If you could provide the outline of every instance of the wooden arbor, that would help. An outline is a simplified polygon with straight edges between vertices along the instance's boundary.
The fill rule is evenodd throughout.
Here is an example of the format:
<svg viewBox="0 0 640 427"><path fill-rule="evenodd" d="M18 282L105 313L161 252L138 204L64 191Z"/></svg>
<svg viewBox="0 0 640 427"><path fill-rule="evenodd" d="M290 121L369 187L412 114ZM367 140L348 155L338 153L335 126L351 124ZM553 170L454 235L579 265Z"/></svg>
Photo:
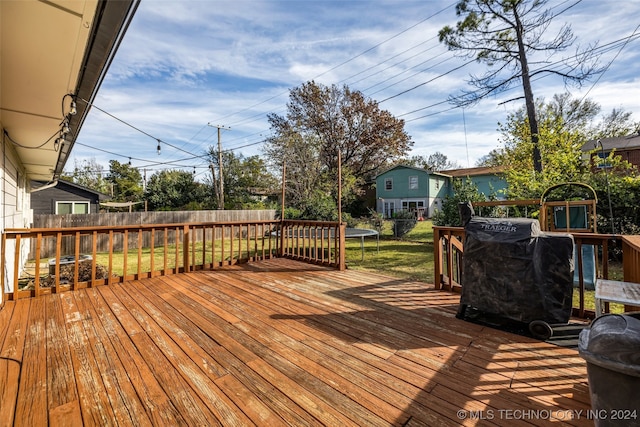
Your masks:
<svg viewBox="0 0 640 427"><path fill-rule="evenodd" d="M597 196L595 190L587 184L575 182L559 183L550 187L543 192L540 201L540 225L543 231L557 231L587 233L597 233L597 223L596 212Z"/></svg>

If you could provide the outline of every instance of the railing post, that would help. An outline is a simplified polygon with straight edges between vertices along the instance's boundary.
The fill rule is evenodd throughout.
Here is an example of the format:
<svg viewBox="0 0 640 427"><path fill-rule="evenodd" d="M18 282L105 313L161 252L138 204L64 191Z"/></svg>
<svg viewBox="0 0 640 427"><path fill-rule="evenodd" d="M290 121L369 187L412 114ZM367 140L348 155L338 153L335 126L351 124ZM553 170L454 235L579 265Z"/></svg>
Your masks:
<svg viewBox="0 0 640 427"><path fill-rule="evenodd" d="M284 258L284 244L285 224L284 220L283 218L280 222L279 227L279 240L280 244L278 250L278 257L282 258L283 256Z"/></svg>
<svg viewBox="0 0 640 427"><path fill-rule="evenodd" d="M5 303L5 297L4 293L5 283L5 269L0 266L0 308L4 307ZM0 258L3 265L6 261L6 235L2 232L2 237L0 251Z"/></svg>
<svg viewBox="0 0 640 427"><path fill-rule="evenodd" d="M441 247L441 233L439 228L435 227L433 228L434 242L433 252L434 254L434 289L439 290L441 289L442 276L442 263L443 263Z"/></svg>
<svg viewBox="0 0 640 427"><path fill-rule="evenodd" d="M340 222L339 243L339 256L338 269L343 272L346 268L346 250L345 246L346 242L346 224Z"/></svg>
<svg viewBox="0 0 640 427"><path fill-rule="evenodd" d="M185 273L190 271L190 252L189 248L190 244L189 242L190 234L190 228L188 224L185 224L183 228L183 268Z"/></svg>

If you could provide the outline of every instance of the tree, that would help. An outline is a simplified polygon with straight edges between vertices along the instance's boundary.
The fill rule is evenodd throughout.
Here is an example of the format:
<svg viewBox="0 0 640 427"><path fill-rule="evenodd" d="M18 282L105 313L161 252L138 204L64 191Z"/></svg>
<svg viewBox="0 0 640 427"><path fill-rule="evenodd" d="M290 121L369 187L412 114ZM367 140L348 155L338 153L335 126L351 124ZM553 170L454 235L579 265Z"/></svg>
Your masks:
<svg viewBox="0 0 640 427"><path fill-rule="evenodd" d="M120 163L114 159L109 162L110 168L109 173L106 179L112 188L112 193L114 201L119 202L140 201L143 197L142 178L138 169L128 164Z"/></svg>
<svg viewBox="0 0 640 427"><path fill-rule="evenodd" d="M539 119L540 147L544 169L542 173L535 174L530 155L531 141L526 114L522 108L509 115L505 122L499 124L499 129L502 133L501 140L503 146L494 157L495 162L506 166L506 177L511 198L538 198L546 188L559 183L573 181L588 183L594 182L594 177L591 173L590 166L585 160L582 148L587 141L597 139L605 128L616 136L627 135L629 128L612 126L612 122L621 123L611 117L627 117L622 123L633 123L630 116L621 111L615 111L602 117L598 122L599 105L588 99L574 99L568 93L554 96L549 103L540 98L536 103ZM631 172L629 163L615 162L615 175L627 175ZM598 148L594 145L593 152Z"/></svg>
<svg viewBox="0 0 640 427"><path fill-rule="evenodd" d="M475 165L477 167L493 167L498 166L503 164L503 153L501 149L493 149L486 155L478 159Z"/></svg>
<svg viewBox="0 0 640 427"><path fill-rule="evenodd" d="M569 7L554 16L549 9L543 10L548 0L460 0L456 6L456 15L465 17L453 28L447 25L439 31L439 39L451 50L460 52L464 56L488 65L490 70L481 76L471 76L469 83L476 88L450 100L461 106L471 105L484 98L504 91L521 81L524 94L534 168L537 173L543 171L539 143L539 130L531 79L542 74L554 74L562 77L566 84L572 83L578 85L600 71L596 66L597 57L592 46L577 52L575 56L555 62L550 61L553 55L569 48L575 40L569 24L563 25L555 35L546 34L551 21Z"/></svg>
<svg viewBox="0 0 640 427"><path fill-rule="evenodd" d="M414 155L408 158L399 160L395 163L413 167L421 168L432 171L441 171L451 169L459 169L460 165L455 162L449 160L447 156L440 152L435 152L427 156Z"/></svg>
<svg viewBox="0 0 640 427"><path fill-rule="evenodd" d="M539 148L544 169L537 174L530 155L533 143L530 133L526 111L522 108L508 115L507 120L499 125L503 147L499 156L502 163L508 167L505 172L508 185L509 197L526 199L539 197L547 187L563 182L572 181L587 182L589 170L582 158L582 147L587 139L587 130L583 127L569 125L566 119L570 118L573 123L589 123L600 109L584 106L591 105L591 101L572 102L565 96L555 96L551 102L546 103L541 98L535 103L539 116Z"/></svg>
<svg viewBox="0 0 640 427"><path fill-rule="evenodd" d="M592 139L596 139L616 137L626 136L631 134L640 132L640 122L636 121L634 122L631 117L632 113L630 112L626 112L622 109L614 109L609 114L605 116L599 124L593 131L593 135Z"/></svg>
<svg viewBox="0 0 640 427"><path fill-rule="evenodd" d="M268 170L265 160L256 155L248 157L237 155L230 151L223 151L221 156L223 163L222 167L223 173L224 209L243 209L260 204L256 197L258 195L273 194L277 193L278 181ZM212 146L209 150L208 155L212 170L210 181L210 193L217 207L219 198L219 174L213 172L219 169L219 158L217 149Z"/></svg>
<svg viewBox="0 0 640 427"><path fill-rule="evenodd" d="M407 153L413 143L404 129L404 121L394 117L387 111L381 110L376 102L365 98L363 94L345 87L323 86L312 81L290 90L286 117L275 114L268 115L272 133L266 140L265 153L280 169L286 160L287 186L287 202L298 208L314 203L328 196L337 203L338 152L340 153L342 165L342 185L343 203L348 204L357 194L360 185L367 178Z"/></svg>
<svg viewBox="0 0 640 427"><path fill-rule="evenodd" d="M193 208L201 208L206 207L206 197L208 190L206 186L194 180L193 173L179 170L163 170L153 174L148 181L144 196L150 210L176 210L180 209L189 210Z"/></svg>
<svg viewBox="0 0 640 427"><path fill-rule="evenodd" d="M104 169L102 165L98 164L95 158L88 160L83 160L80 162L76 159L74 163L74 171L61 177L63 179L106 194L110 193L110 187L107 181L104 177Z"/></svg>
<svg viewBox="0 0 640 427"><path fill-rule="evenodd" d="M453 181L453 196L447 196L443 202L442 209L435 212L432 219L434 225L441 226L461 226L462 222L459 213L459 204L467 202L479 202L486 201L485 196L480 192L475 184L468 177L467 179L455 178Z"/></svg>

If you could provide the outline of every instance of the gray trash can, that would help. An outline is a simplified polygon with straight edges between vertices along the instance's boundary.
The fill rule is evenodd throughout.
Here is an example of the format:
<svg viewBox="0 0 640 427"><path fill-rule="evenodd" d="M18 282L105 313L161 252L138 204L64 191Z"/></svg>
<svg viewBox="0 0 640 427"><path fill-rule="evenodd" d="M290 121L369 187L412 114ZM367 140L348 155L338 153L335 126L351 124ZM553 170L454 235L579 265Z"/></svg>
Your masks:
<svg viewBox="0 0 640 427"><path fill-rule="evenodd" d="M599 317L593 321L590 327L581 331L578 346L580 356L586 360L592 409L590 418L594 419L596 427L613 426L640 426L640 319L631 316L613 314Z"/></svg>

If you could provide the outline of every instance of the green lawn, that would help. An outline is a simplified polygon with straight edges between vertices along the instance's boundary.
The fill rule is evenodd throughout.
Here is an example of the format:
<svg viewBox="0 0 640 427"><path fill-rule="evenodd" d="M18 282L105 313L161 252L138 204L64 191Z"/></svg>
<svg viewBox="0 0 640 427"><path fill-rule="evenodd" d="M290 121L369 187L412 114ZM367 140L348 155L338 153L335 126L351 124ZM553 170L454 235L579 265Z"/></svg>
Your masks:
<svg viewBox="0 0 640 427"><path fill-rule="evenodd" d="M377 254L375 238L365 238L365 253L364 260L360 260L362 256L359 239L347 239L346 259L348 268L356 270L366 270L410 280L422 281L429 284L434 284L433 233L431 221L422 221L409 233L401 239L394 239L390 222L385 222L380 238L380 250ZM595 310L594 291L586 290L585 295L585 308ZM619 313L623 312L623 306L618 304L610 304L610 312ZM574 289L573 296L573 307L579 307L579 293ZM611 272L614 276L618 275L617 266L610 266ZM357 227L372 228L367 224L361 224Z"/></svg>
<svg viewBox="0 0 640 427"><path fill-rule="evenodd" d="M346 261L349 269L360 270L368 270L390 275L396 277L433 283L433 234L431 221L420 221L415 228L402 239L395 239L393 235L390 222L385 222L379 241L380 249L377 253L375 238L365 238L365 251L364 260L362 260L361 243L360 239L346 239ZM357 227L372 228L367 224L361 224Z"/></svg>

